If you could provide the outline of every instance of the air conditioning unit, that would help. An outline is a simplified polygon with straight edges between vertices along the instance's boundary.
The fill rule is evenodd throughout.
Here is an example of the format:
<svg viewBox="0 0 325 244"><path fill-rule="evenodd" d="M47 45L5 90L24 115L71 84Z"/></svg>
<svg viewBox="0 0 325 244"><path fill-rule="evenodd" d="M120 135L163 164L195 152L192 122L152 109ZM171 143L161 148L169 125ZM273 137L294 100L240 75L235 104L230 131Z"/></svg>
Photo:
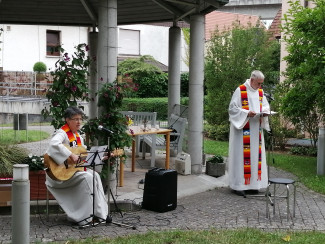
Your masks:
<svg viewBox="0 0 325 244"><path fill-rule="evenodd" d="M191 159L189 154L185 153L180 153L175 160L175 169L177 172L178 173L183 175L187 175L191 174Z"/></svg>

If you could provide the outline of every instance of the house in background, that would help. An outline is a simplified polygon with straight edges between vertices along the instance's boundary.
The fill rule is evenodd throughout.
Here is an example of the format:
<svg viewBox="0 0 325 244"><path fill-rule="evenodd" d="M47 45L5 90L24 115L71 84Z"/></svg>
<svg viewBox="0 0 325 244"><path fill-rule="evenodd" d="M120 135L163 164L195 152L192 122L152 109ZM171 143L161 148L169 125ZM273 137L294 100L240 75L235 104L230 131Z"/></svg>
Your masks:
<svg viewBox="0 0 325 244"><path fill-rule="evenodd" d="M260 25L265 27L264 23L260 20L259 16L253 15L241 14L225 12L217 11L213 11L205 16L206 25L205 26L205 37L206 41L210 40L217 27L219 31L223 31L229 29L233 26L234 23L246 27L250 25L256 25L256 23L259 23Z"/></svg>
<svg viewBox="0 0 325 244"><path fill-rule="evenodd" d="M39 61L44 62L49 70L54 70L56 62L61 54L51 51L59 42L68 54L72 54L75 46L81 43L88 43L88 34L90 29L86 27L52 26L30 25L10 25L2 24L0 27L3 31L0 37L0 70L7 71L32 71L35 63ZM125 57L135 57L145 55L151 55L164 66L168 66L168 46L169 26L141 24L142 25L127 25L119 26L118 31L118 55ZM185 51L186 43L182 37L182 56L185 57ZM187 65L181 60L181 71L188 71Z"/></svg>

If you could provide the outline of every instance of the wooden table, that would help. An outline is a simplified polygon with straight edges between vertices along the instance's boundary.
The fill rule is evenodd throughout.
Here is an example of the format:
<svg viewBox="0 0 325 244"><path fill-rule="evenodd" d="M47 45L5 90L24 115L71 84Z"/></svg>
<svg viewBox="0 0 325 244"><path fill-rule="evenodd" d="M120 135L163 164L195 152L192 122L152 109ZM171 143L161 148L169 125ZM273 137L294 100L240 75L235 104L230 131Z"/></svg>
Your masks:
<svg viewBox="0 0 325 244"><path fill-rule="evenodd" d="M140 129L140 126L130 126L127 132L127 134L133 137L132 144L132 166L131 171L134 172L135 170L135 136L142 135L162 134L165 134L166 136L166 152L165 169L169 169L170 151L170 132L173 130L169 129L161 128L157 129L153 128L147 131L142 131L144 130Z"/></svg>
<svg viewBox="0 0 325 244"><path fill-rule="evenodd" d="M132 164L131 171L135 173L135 143L135 136L142 135L163 134L167 135L166 136L166 153L165 168L169 170L170 150L170 135L171 129L156 129L154 128L148 131L144 131L140 129L140 126L130 126L126 133L131 136L132 136L133 140L132 141ZM120 162L120 176L119 185L121 188L124 184L124 157ZM132 134L131 132L132 129Z"/></svg>

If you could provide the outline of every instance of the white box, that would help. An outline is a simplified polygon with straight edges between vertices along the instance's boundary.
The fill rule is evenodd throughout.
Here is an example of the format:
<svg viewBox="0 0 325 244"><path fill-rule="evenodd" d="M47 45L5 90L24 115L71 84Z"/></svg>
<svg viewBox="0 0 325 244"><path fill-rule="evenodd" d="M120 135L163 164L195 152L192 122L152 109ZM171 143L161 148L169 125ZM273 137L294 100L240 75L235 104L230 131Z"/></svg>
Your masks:
<svg viewBox="0 0 325 244"><path fill-rule="evenodd" d="M185 153L180 153L175 160L175 169L178 173L183 175L187 175L191 174L191 159L189 154Z"/></svg>

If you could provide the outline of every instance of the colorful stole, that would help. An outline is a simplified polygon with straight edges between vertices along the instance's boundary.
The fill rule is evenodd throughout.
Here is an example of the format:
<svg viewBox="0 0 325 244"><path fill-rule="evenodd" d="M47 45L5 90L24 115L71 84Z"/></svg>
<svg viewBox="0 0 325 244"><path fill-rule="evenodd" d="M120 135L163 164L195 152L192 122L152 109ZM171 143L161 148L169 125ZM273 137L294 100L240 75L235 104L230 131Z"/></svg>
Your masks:
<svg viewBox="0 0 325 244"><path fill-rule="evenodd" d="M243 130L243 146L244 168L244 173L245 185L246 185L250 184L251 172L251 166L250 145L250 131L249 120L244 127ZM247 93L246 86L244 85L240 85L241 96L242 106L243 109L249 110L248 98ZM259 146L258 167L258 180L261 180L261 131L262 133L261 126L261 120L260 118L259 135ZM262 110L263 90L259 88L258 93L259 91L260 112L262 112Z"/></svg>
<svg viewBox="0 0 325 244"><path fill-rule="evenodd" d="M76 137L78 138L75 138L74 134L73 134L68 125L69 124L66 124L62 126L61 129L65 131L69 139L70 145L70 147L82 146L81 140L79 135L77 131L76 133Z"/></svg>

